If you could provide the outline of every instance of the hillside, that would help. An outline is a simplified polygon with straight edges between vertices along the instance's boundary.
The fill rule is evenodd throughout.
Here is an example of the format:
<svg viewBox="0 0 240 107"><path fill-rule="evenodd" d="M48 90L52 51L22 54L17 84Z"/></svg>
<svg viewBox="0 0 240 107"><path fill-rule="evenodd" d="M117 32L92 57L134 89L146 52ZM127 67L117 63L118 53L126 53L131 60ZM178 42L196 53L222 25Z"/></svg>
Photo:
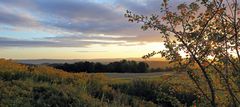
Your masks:
<svg viewBox="0 0 240 107"><path fill-rule="evenodd" d="M150 67L151 68L162 68L171 67L171 63L170 65L168 61L145 61Z"/></svg>
<svg viewBox="0 0 240 107"><path fill-rule="evenodd" d="M0 59L0 107L123 107L121 106L130 107L154 107L161 106L165 107L174 106L184 106L182 105L192 106L196 104L196 102L200 105L206 105L206 102L200 97L198 93L193 86L192 82L184 75L168 75L161 77L157 77L145 79L111 79L106 77L101 74L73 73L69 73L49 67L45 66L27 66L14 63L16 62ZM224 103L221 104L227 104L227 100L220 100ZM187 89L184 87L188 87Z"/></svg>
<svg viewBox="0 0 240 107"><path fill-rule="evenodd" d="M74 74L69 73L58 70L48 67L44 66L30 67L18 64L16 64L12 61L0 60L0 106L3 107L9 106L10 107L28 107L32 106L37 107L73 107L103 107L107 106L116 107L120 107L121 105L132 106L148 105L157 106L150 102L144 101L134 97L129 97L128 95L120 93L114 90L106 84L106 78L100 74L96 75L90 75L82 73ZM112 96L120 96L116 99L111 97ZM103 95L106 94L106 97Z"/></svg>

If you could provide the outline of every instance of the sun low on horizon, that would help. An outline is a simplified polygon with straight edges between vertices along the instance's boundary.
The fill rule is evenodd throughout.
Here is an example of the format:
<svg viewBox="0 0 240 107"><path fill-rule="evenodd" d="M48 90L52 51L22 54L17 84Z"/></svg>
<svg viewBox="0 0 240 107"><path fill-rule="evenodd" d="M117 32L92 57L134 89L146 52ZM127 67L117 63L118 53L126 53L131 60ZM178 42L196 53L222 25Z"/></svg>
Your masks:
<svg viewBox="0 0 240 107"><path fill-rule="evenodd" d="M159 32L155 31L142 31L140 28L140 24L129 23L127 19L123 16L127 9L136 13L145 15L160 14L160 6L163 0L0 0L0 15L1 13L0 22L0 58L13 59L83 59L106 58L140 58L144 55L153 51L165 49ZM171 2L178 2L177 0Z"/></svg>

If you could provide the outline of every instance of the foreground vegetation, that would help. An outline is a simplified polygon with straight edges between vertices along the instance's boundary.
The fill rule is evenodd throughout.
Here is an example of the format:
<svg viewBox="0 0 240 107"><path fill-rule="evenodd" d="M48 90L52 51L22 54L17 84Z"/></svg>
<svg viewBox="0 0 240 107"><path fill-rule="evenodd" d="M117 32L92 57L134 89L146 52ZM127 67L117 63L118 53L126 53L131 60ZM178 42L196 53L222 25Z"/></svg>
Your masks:
<svg viewBox="0 0 240 107"><path fill-rule="evenodd" d="M79 107L102 107L109 106L113 107L130 106L137 106L143 105L157 106L154 103L147 101L142 100L136 97L132 97L126 94L124 94L112 89L107 83L107 79L99 74L97 75L90 75L83 73L73 74L75 73L69 73L44 66L30 67L13 63L13 62L2 60L0 62L0 106L3 107L9 106L12 107L23 107L34 106L38 107L42 106L49 107L57 107L55 106L66 107L70 106Z"/></svg>
<svg viewBox="0 0 240 107"><path fill-rule="evenodd" d="M174 106L192 106L196 105L203 106L207 106L209 103L202 97L198 93L193 84L187 77L183 74L177 76L171 75L166 75L159 78L133 79L124 80L122 79L113 79L107 78L100 74L92 75L94 74L80 73L70 73L59 70L49 67L45 66L41 66L31 67L14 63L14 62L4 60L0 60L0 107L28 107L32 106L41 107L85 107L151 107L163 106L165 107ZM224 98L224 94L218 98L219 104L228 106L228 99Z"/></svg>

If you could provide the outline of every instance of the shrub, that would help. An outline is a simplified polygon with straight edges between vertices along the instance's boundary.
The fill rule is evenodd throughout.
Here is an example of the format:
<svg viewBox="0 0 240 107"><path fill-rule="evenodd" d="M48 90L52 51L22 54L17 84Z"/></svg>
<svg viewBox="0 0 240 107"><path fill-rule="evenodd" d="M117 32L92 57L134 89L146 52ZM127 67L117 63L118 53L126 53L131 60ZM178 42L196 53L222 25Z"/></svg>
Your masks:
<svg viewBox="0 0 240 107"><path fill-rule="evenodd" d="M164 106L178 106L187 104L189 106L193 104L193 103L196 99L197 98L195 94L194 96L194 93L188 93L178 92L173 88L170 85L157 83L157 82L142 80L133 80L133 81L129 83L117 84L113 84L114 89L118 89L122 92L130 95L139 97L140 98L147 101L151 101L157 104Z"/></svg>

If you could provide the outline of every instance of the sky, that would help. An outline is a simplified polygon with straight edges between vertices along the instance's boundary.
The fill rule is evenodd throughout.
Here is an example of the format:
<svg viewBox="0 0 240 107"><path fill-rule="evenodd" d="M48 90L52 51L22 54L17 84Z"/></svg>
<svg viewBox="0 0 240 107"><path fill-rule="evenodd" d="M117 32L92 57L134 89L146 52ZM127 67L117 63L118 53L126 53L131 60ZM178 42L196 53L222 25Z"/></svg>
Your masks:
<svg viewBox="0 0 240 107"><path fill-rule="evenodd" d="M0 0L0 58L21 59L84 59L107 58L139 58L148 53L164 49L160 34L156 31L142 31L140 28L140 24L133 23L129 23L123 14L128 10L138 14L149 15L153 13L160 14L160 7L162 0Z"/></svg>

